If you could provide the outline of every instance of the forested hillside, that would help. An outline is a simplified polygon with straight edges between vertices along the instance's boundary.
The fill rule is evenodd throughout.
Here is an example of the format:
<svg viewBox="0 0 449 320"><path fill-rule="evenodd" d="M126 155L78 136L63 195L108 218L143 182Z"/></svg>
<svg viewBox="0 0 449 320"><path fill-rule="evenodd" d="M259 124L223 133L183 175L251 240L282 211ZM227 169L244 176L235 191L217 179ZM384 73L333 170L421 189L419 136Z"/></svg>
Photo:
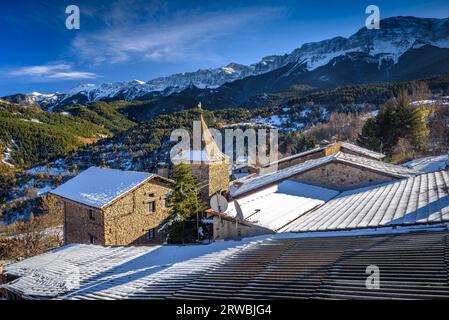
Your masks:
<svg viewBox="0 0 449 320"><path fill-rule="evenodd" d="M95 124L103 127L113 132L123 131L132 127L135 123L127 119L124 115L119 112L114 108L113 103L100 102L96 102L86 106L80 105L70 106L63 108L64 112L67 112L72 115L78 117Z"/></svg>
<svg viewBox="0 0 449 320"><path fill-rule="evenodd" d="M112 132L107 127L87 121L79 117L74 117L69 114L45 112L38 108L30 107L25 107L8 103L0 103L0 144L4 152L0 156L4 161L3 166L10 164L9 166L18 168L31 165L63 155L81 146L97 141L103 137L111 136ZM3 158L8 157L7 161Z"/></svg>

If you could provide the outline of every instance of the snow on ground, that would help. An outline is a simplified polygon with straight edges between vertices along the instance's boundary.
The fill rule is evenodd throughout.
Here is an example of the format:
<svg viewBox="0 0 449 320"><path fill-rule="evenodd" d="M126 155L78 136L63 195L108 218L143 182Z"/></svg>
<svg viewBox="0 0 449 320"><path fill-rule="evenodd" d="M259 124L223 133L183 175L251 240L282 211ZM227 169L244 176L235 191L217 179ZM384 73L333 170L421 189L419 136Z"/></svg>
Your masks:
<svg viewBox="0 0 449 320"><path fill-rule="evenodd" d="M261 125L265 125L275 127L275 128L280 127L285 124L285 123L287 120L287 116L283 115L272 115L272 116L265 118L260 118L254 119L255 123Z"/></svg>
<svg viewBox="0 0 449 320"><path fill-rule="evenodd" d="M417 159L407 162L401 165L401 166L417 170L428 173L443 170L449 167L449 155L441 155L439 156L434 156Z"/></svg>
<svg viewBox="0 0 449 320"><path fill-rule="evenodd" d="M272 115L272 116L264 118L256 118L251 120L252 125L256 124L257 125L265 126L276 129L283 130L295 130L305 127L304 123L294 123L293 122L292 127L288 127L287 124L289 119L288 115Z"/></svg>
<svg viewBox="0 0 449 320"><path fill-rule="evenodd" d="M26 122L31 122L41 124L42 124L44 123L40 121L40 120L32 118L33 119L20 119Z"/></svg>
<svg viewBox="0 0 449 320"><path fill-rule="evenodd" d="M52 176L64 175L68 175L69 174L66 167L61 167L49 166L43 165L26 170L27 173L31 175L46 174Z"/></svg>
<svg viewBox="0 0 449 320"><path fill-rule="evenodd" d="M433 99L419 100L413 101L412 100L411 105L415 106L428 105L449 105L449 100L445 97L441 98L443 99Z"/></svg>
<svg viewBox="0 0 449 320"><path fill-rule="evenodd" d="M12 149L8 147L7 147L2 159L1 162L6 165L12 168L15 166L11 163L10 162L12 159L11 155Z"/></svg>

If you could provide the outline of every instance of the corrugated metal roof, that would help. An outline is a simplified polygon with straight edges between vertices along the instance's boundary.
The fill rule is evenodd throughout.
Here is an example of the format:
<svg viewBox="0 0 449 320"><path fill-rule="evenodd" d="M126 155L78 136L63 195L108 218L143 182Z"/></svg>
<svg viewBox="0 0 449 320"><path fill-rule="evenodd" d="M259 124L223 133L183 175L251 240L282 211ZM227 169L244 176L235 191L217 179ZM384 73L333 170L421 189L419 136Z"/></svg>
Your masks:
<svg viewBox="0 0 449 320"><path fill-rule="evenodd" d="M429 223L435 223L449 220L449 172L441 171L383 184L344 192L313 212L309 212L281 230L283 232L318 231L374 227L393 225L403 225Z"/></svg>
<svg viewBox="0 0 449 320"><path fill-rule="evenodd" d="M355 166L369 170L375 171L381 174L399 178L403 178L421 174L418 171L387 163L341 152L328 156L306 161L302 163L285 168L275 172L253 177L249 179L244 180L242 184L236 189L232 190L231 195L235 198L247 193L277 182L286 179L328 163L335 162L340 162L348 165Z"/></svg>
<svg viewBox="0 0 449 320"><path fill-rule="evenodd" d="M449 234L446 227L430 231L363 236L306 237L299 235L281 238L267 237L263 239L237 242L222 242L204 246L193 246L200 252L194 256L184 253L189 247L177 248L168 259L160 247L149 252L147 247L108 248L97 246L80 245L61 248L56 257L54 252L28 259L8 267L6 272L22 276L6 285L7 289L23 295L28 298L47 298L54 294L63 299L244 299L294 299L309 298L332 299L400 299L449 298L448 268ZM366 288L367 266L376 265L380 272L380 287L376 289ZM80 276L78 283L72 274L74 269ZM170 250L170 246L163 248Z"/></svg>

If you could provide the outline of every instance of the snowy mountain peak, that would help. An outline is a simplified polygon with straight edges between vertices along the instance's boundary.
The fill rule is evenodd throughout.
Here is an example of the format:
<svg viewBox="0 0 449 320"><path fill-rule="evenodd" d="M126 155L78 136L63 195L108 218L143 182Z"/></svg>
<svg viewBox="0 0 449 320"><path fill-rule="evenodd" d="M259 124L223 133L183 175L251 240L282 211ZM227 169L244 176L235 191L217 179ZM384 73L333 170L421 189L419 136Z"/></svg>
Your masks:
<svg viewBox="0 0 449 320"><path fill-rule="evenodd" d="M65 93L45 95L33 93L24 98L20 95L21 101L33 103L48 108L73 103L83 103L108 99L121 99L130 100L147 98L152 96L169 95L176 92L180 92L192 86L199 88L216 88L226 83L252 76L263 74L290 64L295 64L295 68L304 72L316 69L329 63L339 57L346 57L350 59L357 59L357 53L362 53L381 65L385 59L395 64L401 56L410 49L416 49L426 45L431 45L442 48L449 48L449 18L443 19L433 19L410 17L392 17L381 21L379 30L370 30L362 28L348 38L338 37L318 42L306 43L289 54L266 56L256 63L248 66L236 63L230 63L223 67L207 69L201 69L194 72L180 73L164 77L160 77L146 82L139 80L124 81L112 83L94 84L80 84Z"/></svg>

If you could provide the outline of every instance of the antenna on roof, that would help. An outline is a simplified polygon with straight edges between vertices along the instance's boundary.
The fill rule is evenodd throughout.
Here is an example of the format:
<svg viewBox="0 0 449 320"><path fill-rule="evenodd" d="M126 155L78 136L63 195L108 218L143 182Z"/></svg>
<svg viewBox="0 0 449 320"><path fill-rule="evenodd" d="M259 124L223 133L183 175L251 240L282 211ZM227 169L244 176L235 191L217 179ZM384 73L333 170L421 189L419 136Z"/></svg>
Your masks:
<svg viewBox="0 0 449 320"><path fill-rule="evenodd" d="M241 234L239 226L239 221L243 221L244 219L244 215L241 207L237 200L234 200L234 203L236 211L235 222L236 220L236 239L240 239L241 238Z"/></svg>

